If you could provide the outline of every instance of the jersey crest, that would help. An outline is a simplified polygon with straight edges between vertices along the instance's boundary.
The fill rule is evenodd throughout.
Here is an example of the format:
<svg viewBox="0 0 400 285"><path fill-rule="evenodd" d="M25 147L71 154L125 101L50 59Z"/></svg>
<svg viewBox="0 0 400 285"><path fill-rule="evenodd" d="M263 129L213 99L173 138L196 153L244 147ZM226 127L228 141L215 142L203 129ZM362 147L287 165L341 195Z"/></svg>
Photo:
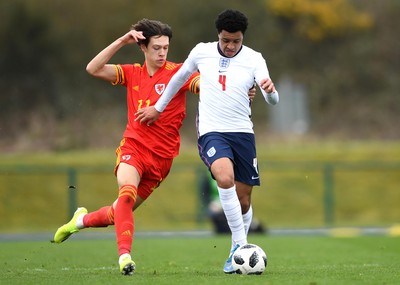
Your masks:
<svg viewBox="0 0 400 285"><path fill-rule="evenodd" d="M228 58L220 58L219 64L220 68L225 69L227 69L229 67L230 59Z"/></svg>
<svg viewBox="0 0 400 285"><path fill-rule="evenodd" d="M155 92L156 90L157 94L162 95L163 91L164 93L165 88L165 84L156 84L155 87Z"/></svg>

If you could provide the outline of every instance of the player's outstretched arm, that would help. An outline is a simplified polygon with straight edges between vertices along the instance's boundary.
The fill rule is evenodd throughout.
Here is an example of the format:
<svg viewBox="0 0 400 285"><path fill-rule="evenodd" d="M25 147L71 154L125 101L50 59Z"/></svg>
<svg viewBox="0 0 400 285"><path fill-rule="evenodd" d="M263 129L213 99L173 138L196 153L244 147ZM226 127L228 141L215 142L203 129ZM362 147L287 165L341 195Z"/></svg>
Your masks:
<svg viewBox="0 0 400 285"><path fill-rule="evenodd" d="M141 109L136 112L136 117L135 121L139 121L141 123L145 123L150 126L159 117L161 112L163 112L166 107L173 97L179 90L183 85L189 78L194 71L190 69L188 61L186 60L180 69L171 79L163 93L154 106L149 107Z"/></svg>

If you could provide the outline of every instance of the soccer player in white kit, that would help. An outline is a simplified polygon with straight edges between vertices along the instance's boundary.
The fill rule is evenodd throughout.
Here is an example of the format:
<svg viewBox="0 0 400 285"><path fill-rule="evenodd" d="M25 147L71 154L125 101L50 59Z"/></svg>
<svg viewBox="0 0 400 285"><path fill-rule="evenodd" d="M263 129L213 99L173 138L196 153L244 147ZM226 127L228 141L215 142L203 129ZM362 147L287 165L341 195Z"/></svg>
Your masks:
<svg viewBox="0 0 400 285"><path fill-rule="evenodd" d="M251 196L253 185L260 185L253 126L251 119L251 105L249 99L248 92L256 82L259 87L267 103L273 105L278 104L279 96L270 77L266 62L261 54L248 47L243 45L243 39L248 23L247 17L239 11L228 9L219 14L215 22L219 40L217 42L199 43L192 50L181 68L172 78L163 94L154 106L139 110L136 119L142 123L146 122L150 126L165 108L173 96L186 81L193 72L200 71L201 75L197 122L198 140L198 147L200 156L211 172L213 177L217 182L220 200L232 234L232 244L229 256L224 265L224 273L234 273L232 265L232 256L235 250L242 245L247 244L247 236L253 214L251 203Z"/></svg>

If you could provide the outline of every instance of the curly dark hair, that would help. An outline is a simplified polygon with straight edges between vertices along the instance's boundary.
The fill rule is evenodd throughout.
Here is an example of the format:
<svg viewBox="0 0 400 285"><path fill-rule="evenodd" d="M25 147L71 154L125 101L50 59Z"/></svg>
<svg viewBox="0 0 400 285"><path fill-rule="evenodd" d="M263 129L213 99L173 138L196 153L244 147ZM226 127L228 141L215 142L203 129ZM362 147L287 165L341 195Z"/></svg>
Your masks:
<svg viewBox="0 0 400 285"><path fill-rule="evenodd" d="M215 21L215 25L218 32L219 33L223 30L224 30L230 33L234 33L240 31L244 34L247 28L248 24L248 19L244 14L239 11L230 9L227 9L220 13Z"/></svg>
<svg viewBox="0 0 400 285"><path fill-rule="evenodd" d="M144 18L131 26L131 30L134 30L143 32L143 35L146 39L138 41L138 45L144 44L147 47L151 37L155 37L166 36L171 40L172 36L172 30L170 26L159 21L155 20L151 20Z"/></svg>

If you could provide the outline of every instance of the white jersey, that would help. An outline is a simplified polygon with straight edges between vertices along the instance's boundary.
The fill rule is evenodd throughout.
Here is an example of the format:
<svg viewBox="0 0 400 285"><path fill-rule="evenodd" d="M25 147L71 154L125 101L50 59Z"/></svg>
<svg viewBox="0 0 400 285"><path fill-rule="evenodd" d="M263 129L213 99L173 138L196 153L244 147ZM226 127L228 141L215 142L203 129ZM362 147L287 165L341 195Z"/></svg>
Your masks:
<svg viewBox="0 0 400 285"><path fill-rule="evenodd" d="M169 89L177 90L173 87L176 83L179 86L192 73L197 70L200 72L200 93L198 113L198 135L201 136L210 132L236 132L253 133L253 125L251 119L251 111L249 98L248 94L255 82L259 83L262 79L269 78L269 72L265 61L261 54L245 46L233 57L229 58L224 56L219 50L217 41L209 43L200 43L193 48L182 67L171 80L166 90L155 106L157 110L162 111L168 101L163 100L164 95L171 96ZM261 90L267 102L271 104L276 104L279 98L276 91L273 95L265 93L265 91ZM173 79L178 76L177 80Z"/></svg>

